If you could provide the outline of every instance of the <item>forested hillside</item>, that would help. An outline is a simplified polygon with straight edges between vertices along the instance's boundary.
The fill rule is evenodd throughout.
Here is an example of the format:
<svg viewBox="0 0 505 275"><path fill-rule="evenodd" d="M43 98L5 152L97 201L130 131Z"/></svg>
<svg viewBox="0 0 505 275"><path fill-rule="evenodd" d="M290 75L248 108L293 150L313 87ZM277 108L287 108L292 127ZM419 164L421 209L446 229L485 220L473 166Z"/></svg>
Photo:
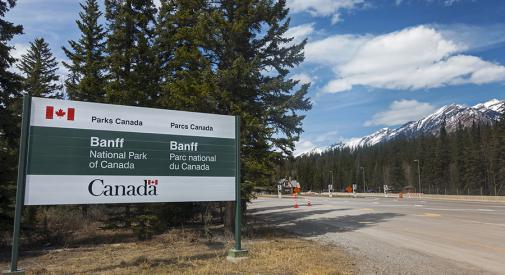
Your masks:
<svg viewBox="0 0 505 275"><path fill-rule="evenodd" d="M505 195L505 118L502 114L501 120L494 125L476 124L465 128L460 125L455 132L448 133L444 126L441 130L439 135L427 135L411 138L403 136L390 141L367 147L360 147L353 149L346 147L336 147L320 154L307 154L287 161L276 170L279 178L289 176L297 178L301 182L303 190L319 191L328 187L333 173L334 189L339 190L351 184L356 183L359 190L378 191L385 184L399 190L409 185L419 189L418 174L418 162L421 176L421 191L425 193L450 194L466 194Z"/></svg>

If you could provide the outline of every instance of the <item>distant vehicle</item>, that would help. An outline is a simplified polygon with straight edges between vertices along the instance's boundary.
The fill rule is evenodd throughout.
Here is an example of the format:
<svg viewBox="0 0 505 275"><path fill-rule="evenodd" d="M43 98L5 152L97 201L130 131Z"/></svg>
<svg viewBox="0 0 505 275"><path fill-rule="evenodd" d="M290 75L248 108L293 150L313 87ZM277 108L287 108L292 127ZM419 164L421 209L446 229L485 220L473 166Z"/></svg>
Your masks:
<svg viewBox="0 0 505 275"><path fill-rule="evenodd" d="M415 187L411 185L406 185L408 186L404 186L402 189L402 193L416 193L416 189Z"/></svg>
<svg viewBox="0 0 505 275"><path fill-rule="evenodd" d="M388 186L388 190L387 193L400 193L400 190L399 189L392 186Z"/></svg>
<svg viewBox="0 0 505 275"><path fill-rule="evenodd" d="M379 188L375 187L371 187L373 188L369 188L365 191L368 193L379 193Z"/></svg>

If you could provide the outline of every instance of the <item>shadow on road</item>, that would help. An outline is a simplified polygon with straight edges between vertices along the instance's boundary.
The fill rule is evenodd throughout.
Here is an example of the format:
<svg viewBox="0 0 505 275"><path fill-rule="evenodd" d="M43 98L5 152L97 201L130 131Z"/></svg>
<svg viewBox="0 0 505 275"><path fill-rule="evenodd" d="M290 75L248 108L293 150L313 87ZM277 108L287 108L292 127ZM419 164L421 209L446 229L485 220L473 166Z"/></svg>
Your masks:
<svg viewBox="0 0 505 275"><path fill-rule="evenodd" d="M330 212L350 210L346 208L342 209L314 210L308 211L273 212L265 213L261 212L266 208L259 208L251 211L253 216L258 219L288 231L293 232L304 237L313 237L323 235L327 233L347 232L362 229L360 228L370 227L382 222L385 222L396 217L403 216L405 214L391 213L368 213L356 215L350 215L330 217L327 216ZM315 215L322 215L325 217L311 217Z"/></svg>
<svg viewBox="0 0 505 275"><path fill-rule="evenodd" d="M293 206L294 205L281 205L277 206L265 207L249 209L247 211L250 213L255 213L267 211L282 210L287 210L292 209L290 210L295 210ZM353 208L343 208L339 209L333 209L323 210L328 212L335 211L340 211L349 210ZM302 208L307 207L305 201L304 204L300 204L300 208ZM323 204L313 203L312 206L322 205Z"/></svg>

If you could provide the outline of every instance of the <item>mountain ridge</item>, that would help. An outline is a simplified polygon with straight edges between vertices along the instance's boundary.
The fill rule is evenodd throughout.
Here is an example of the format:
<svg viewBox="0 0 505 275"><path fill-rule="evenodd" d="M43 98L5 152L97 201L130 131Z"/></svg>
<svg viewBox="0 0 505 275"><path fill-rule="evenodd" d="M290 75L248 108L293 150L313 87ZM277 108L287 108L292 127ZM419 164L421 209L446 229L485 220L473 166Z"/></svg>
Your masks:
<svg viewBox="0 0 505 275"><path fill-rule="evenodd" d="M329 146L317 147L307 152L300 154L299 156L305 155L318 154L337 148L343 148L347 147L352 149L360 147L371 146L394 139L401 136L411 138L424 134L437 135L445 122L447 132L454 132L460 125L464 128L469 127L474 123L481 124L492 124L498 121L505 110L505 100L493 99L486 102L477 104L473 106L467 106L459 104L454 104L444 105L431 114L416 121L410 121L394 129L388 128L383 128L376 131L369 135L364 136L360 138L353 138L345 142L339 142Z"/></svg>

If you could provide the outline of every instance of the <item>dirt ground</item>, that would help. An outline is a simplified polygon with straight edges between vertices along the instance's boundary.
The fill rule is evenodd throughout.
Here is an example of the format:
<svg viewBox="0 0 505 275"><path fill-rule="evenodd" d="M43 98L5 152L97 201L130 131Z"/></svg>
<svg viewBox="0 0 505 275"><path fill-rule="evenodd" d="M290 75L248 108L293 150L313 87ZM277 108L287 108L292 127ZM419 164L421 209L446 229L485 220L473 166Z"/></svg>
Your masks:
<svg viewBox="0 0 505 275"><path fill-rule="evenodd" d="M148 241L137 241L128 232L108 231L97 231L92 239L94 243L101 240L102 244L91 244L83 238L81 244L27 251L21 251L19 267L27 271L27 274L356 274L355 260L341 249L302 239L279 230L258 225L248 228L244 235L243 247L249 250L249 257L235 264L226 260L227 250L233 246L233 242L222 237L214 237L209 241L196 229L174 229L167 233L159 235ZM8 266L8 258L4 256L0 261L0 269L5 270ZM8 251L3 251L2 255L8 255Z"/></svg>

